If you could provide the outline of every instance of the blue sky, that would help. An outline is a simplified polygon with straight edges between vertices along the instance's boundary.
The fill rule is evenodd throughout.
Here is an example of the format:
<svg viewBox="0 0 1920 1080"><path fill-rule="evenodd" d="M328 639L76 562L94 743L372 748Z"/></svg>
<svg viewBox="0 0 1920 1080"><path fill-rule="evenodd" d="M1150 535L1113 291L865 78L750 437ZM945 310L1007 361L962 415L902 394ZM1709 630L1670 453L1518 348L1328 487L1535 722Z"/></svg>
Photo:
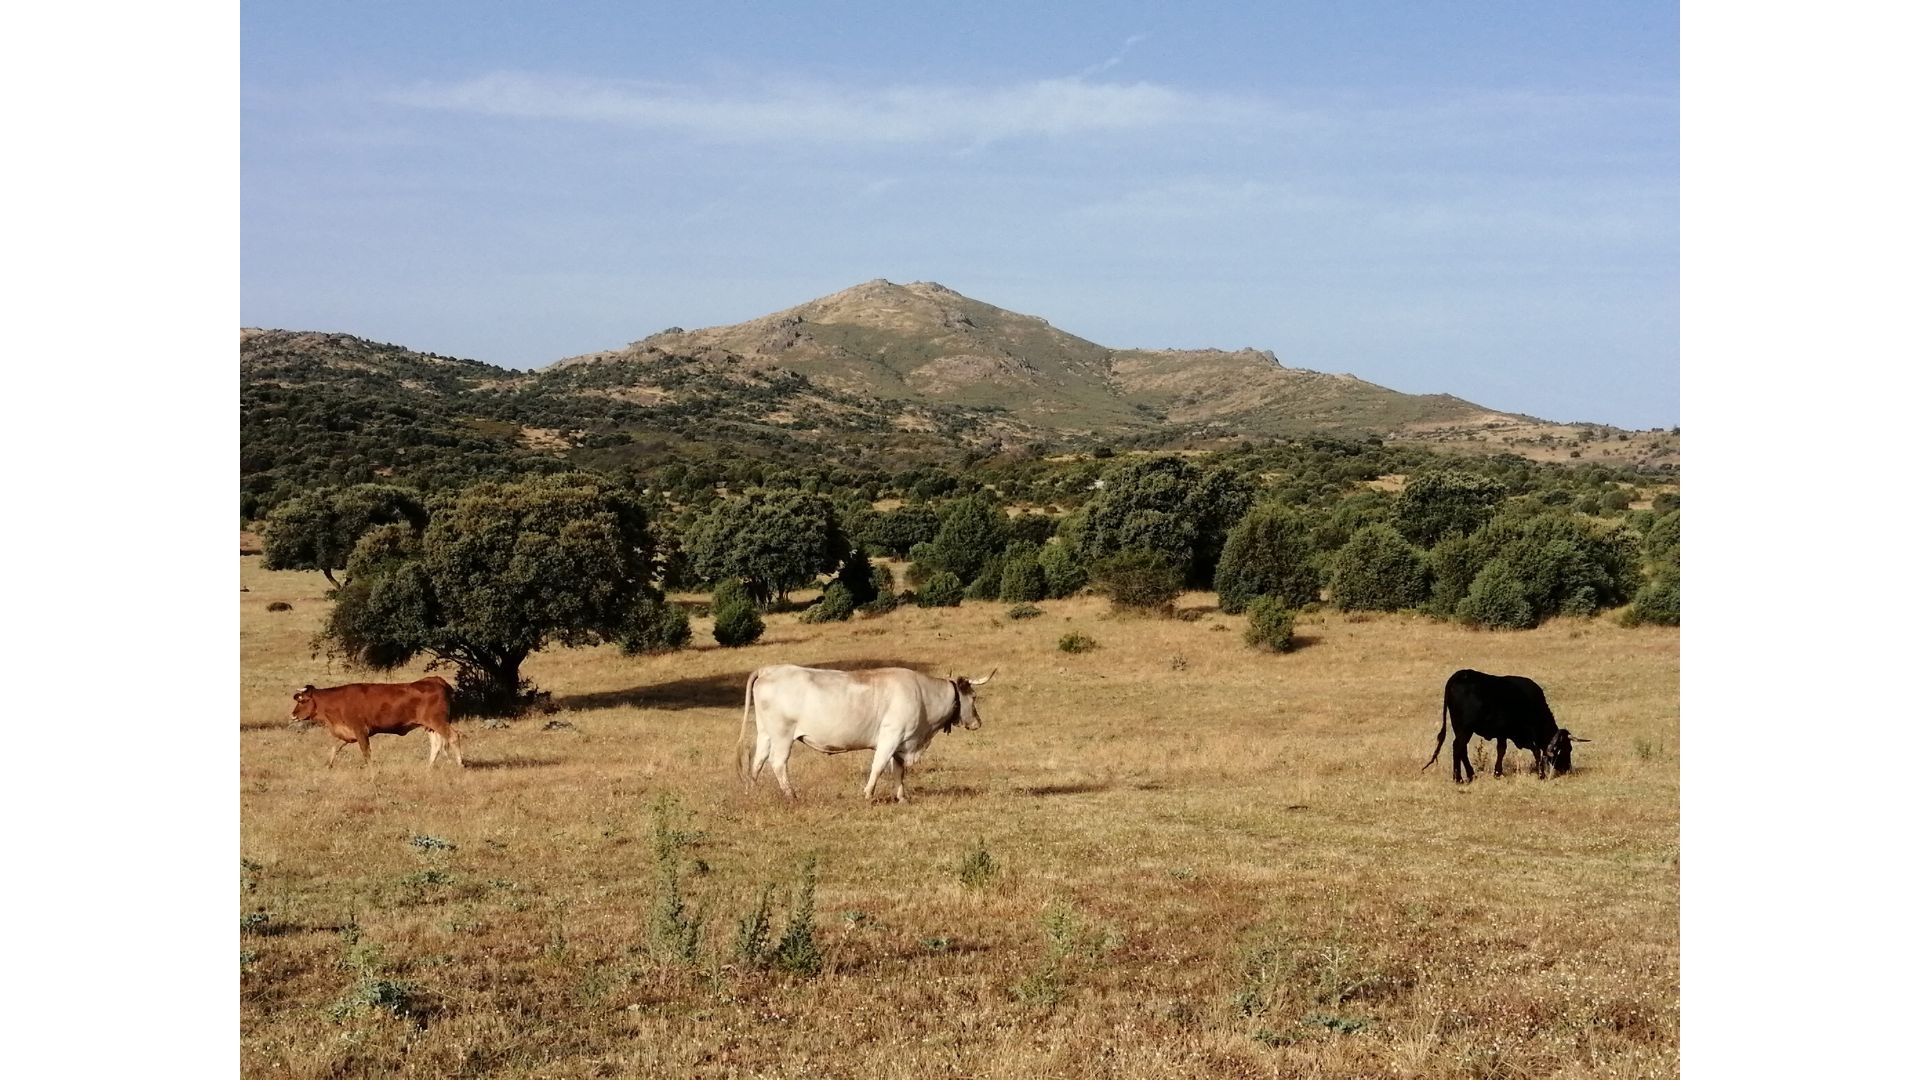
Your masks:
<svg viewBox="0 0 1920 1080"><path fill-rule="evenodd" d="M1495 408L1641 427L1679 422L1678 7L1672 3L1509 3L969 5L930 15L901 4L793 4L775 12L728 4L255 3L242 7L242 323L341 331L521 368L637 339L662 328L738 322L870 279L933 280L1112 347L1270 347L1289 365L1354 374L1409 392L1451 392Z"/></svg>

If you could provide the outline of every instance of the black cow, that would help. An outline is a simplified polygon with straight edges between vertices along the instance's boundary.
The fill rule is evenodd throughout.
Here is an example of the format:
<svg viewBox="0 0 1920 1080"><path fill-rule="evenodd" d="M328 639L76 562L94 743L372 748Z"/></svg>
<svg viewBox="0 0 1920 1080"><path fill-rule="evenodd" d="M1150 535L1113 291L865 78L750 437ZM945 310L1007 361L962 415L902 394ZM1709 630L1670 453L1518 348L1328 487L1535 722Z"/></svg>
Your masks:
<svg viewBox="0 0 1920 1080"><path fill-rule="evenodd" d="M1442 722L1433 755L1423 770L1434 763L1445 741L1449 714L1454 727L1453 766L1455 782L1472 782L1474 771L1467 757L1467 744L1474 735L1496 741L1495 776L1501 776L1508 741L1533 753L1535 774L1545 780L1550 761L1555 776L1571 771L1571 742L1589 740L1576 738L1558 725L1538 684L1526 677L1514 675L1491 675L1468 669L1456 671L1446 682L1443 698Z"/></svg>

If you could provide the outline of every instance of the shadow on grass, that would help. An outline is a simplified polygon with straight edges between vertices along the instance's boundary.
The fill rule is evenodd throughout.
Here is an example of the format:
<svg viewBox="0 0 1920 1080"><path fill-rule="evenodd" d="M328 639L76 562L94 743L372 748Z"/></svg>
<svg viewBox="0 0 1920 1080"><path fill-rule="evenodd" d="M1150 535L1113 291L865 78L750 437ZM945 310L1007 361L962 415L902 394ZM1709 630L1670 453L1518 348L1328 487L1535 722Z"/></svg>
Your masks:
<svg viewBox="0 0 1920 1080"><path fill-rule="evenodd" d="M553 704L563 710L588 710L627 707L668 710L719 708L739 708L743 705L746 680L751 670L741 672L643 685L620 690L554 697ZM846 671L891 667L902 667L924 672L929 665L921 662L892 659L874 659L830 662L811 666Z"/></svg>
<svg viewBox="0 0 1920 1080"><path fill-rule="evenodd" d="M287 728L288 724L284 718L274 720L250 720L242 721L239 726L240 731L246 732L281 729Z"/></svg>
<svg viewBox="0 0 1920 1080"><path fill-rule="evenodd" d="M1112 785L1104 782L1081 782L1079 783L1049 784L1027 788L1024 793L1030 796L1039 797L1070 795L1104 792L1111 789Z"/></svg>
<svg viewBox="0 0 1920 1080"><path fill-rule="evenodd" d="M529 769L558 766L560 762L555 760L515 757L478 761L469 761L464 764L466 769L483 771Z"/></svg>

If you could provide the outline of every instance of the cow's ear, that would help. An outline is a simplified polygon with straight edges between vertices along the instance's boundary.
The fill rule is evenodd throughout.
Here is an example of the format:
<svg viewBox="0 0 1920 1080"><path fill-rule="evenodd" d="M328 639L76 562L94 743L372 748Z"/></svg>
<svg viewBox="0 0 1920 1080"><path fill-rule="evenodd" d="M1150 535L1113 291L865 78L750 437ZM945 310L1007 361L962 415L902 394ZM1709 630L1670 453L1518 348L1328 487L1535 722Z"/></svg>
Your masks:
<svg viewBox="0 0 1920 1080"><path fill-rule="evenodd" d="M959 692L964 694L972 692L972 684L968 678L964 677L957 677L954 681L956 688Z"/></svg>

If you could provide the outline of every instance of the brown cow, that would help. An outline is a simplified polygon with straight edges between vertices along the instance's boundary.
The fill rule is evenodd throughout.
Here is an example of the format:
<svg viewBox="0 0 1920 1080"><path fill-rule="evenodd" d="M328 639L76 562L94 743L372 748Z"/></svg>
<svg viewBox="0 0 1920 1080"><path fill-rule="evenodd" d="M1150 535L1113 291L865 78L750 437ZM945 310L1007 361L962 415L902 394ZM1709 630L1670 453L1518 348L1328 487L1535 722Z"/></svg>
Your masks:
<svg viewBox="0 0 1920 1080"><path fill-rule="evenodd" d="M426 727L430 738L428 761L430 768L445 747L457 765L464 767L458 743L459 733L450 725L450 685L435 675L404 684L358 683L319 689L310 684L295 694L289 726L297 731L321 722L338 741L327 761L329 769L345 746L358 742L365 764L371 762L370 736L377 734L403 735L418 727Z"/></svg>

